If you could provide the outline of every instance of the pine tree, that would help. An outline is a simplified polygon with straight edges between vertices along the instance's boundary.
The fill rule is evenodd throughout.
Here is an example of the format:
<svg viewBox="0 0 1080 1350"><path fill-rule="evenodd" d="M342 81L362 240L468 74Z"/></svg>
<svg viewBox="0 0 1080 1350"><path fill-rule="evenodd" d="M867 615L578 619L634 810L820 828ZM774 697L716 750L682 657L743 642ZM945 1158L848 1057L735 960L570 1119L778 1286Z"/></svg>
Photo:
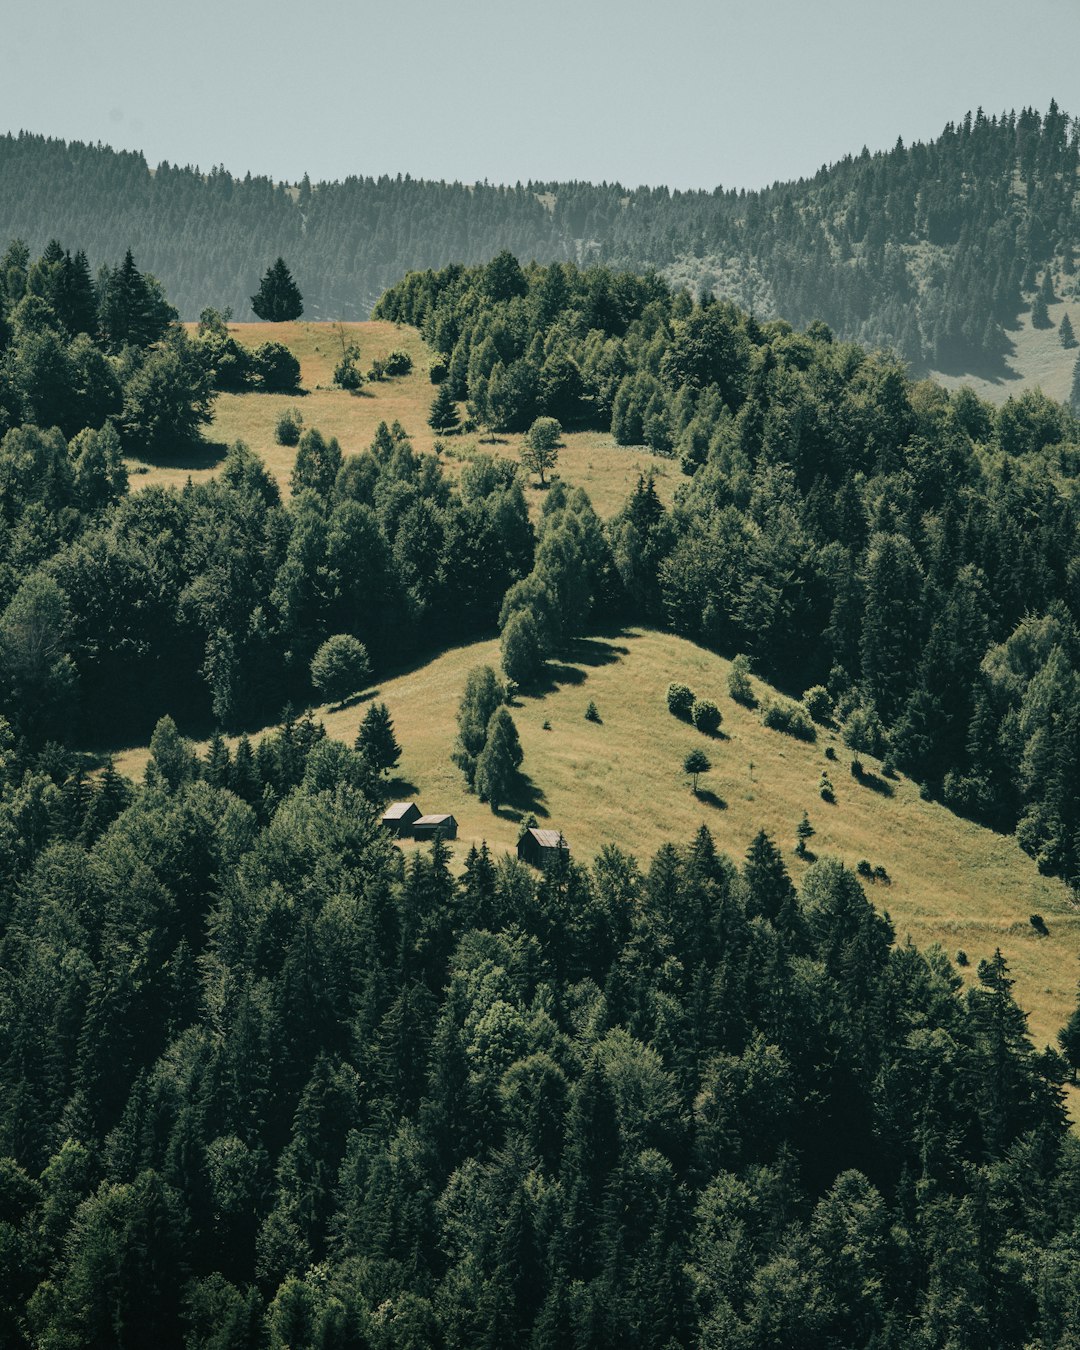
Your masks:
<svg viewBox="0 0 1080 1350"><path fill-rule="evenodd" d="M807 843L816 833L808 818L808 814L804 811L803 815L796 829L797 842L795 851L799 857L807 857Z"/></svg>
<svg viewBox="0 0 1080 1350"><path fill-rule="evenodd" d="M1063 315L1059 325L1059 340L1063 348L1069 349L1078 346L1069 314L1067 310Z"/></svg>
<svg viewBox="0 0 1080 1350"><path fill-rule="evenodd" d="M365 715L354 744L355 750L365 757L373 767L384 774L396 766L400 759L401 748L395 737L393 723L386 705L382 703L373 703Z"/></svg>
<svg viewBox="0 0 1080 1350"><path fill-rule="evenodd" d="M439 385L437 394L431 406L428 423L431 428L438 432L449 432L455 430L459 424L459 414L449 383Z"/></svg>
<svg viewBox="0 0 1080 1350"><path fill-rule="evenodd" d="M524 757L515 725L509 712L505 707L498 707L489 721L486 743L477 760L475 782L475 788L482 801L488 801L495 811L507 799L512 789L517 769Z"/></svg>
<svg viewBox="0 0 1080 1350"><path fill-rule="evenodd" d="M298 319L303 314L303 299L284 260L279 256L267 270L262 279L257 293L251 297L251 306L258 318L270 322L280 322Z"/></svg>

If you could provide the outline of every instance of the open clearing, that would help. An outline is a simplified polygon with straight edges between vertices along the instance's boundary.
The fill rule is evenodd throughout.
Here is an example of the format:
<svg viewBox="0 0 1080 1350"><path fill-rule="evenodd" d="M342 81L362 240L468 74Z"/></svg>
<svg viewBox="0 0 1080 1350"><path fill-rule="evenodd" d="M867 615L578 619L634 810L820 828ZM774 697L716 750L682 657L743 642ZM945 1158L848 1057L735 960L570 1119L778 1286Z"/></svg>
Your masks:
<svg viewBox="0 0 1080 1350"><path fill-rule="evenodd" d="M525 782L516 802L496 814L470 794L450 758L456 732L455 715L469 669L482 664L499 665L498 643L490 640L454 650L367 693L388 703L404 753L391 792L415 800L424 812L450 811L459 822L458 865L471 845L485 839L496 853L515 848L521 814L533 810L542 825L563 830L577 860L586 864L609 843L635 855L644 867L662 842L687 842L702 823L710 827L719 847L740 860L756 831L763 826L780 844L796 882L807 865L794 855L796 825L805 809L816 831L809 848L854 866L861 858L885 867L893 883L867 885L869 898L891 914L900 942L909 934L920 947L939 941L952 957L962 948L971 959L966 976L999 945L1004 950L1037 1043L1052 1041L1074 1005L1080 948L1080 917L1064 884L1042 876L1013 840L959 819L940 805L924 801L908 779L885 780L877 763L864 756L875 786L860 785L849 774L851 756L834 733L822 730L812 746L764 728L757 713L738 706L727 694L728 661L675 636L633 628L619 634L582 641L565 661L554 663L545 693L519 696L512 710L523 743ZM667 713L665 687L676 678L719 703L723 714L722 738L709 739ZM331 735L352 743L367 700L348 707L315 710ZM701 781L702 798L694 798L681 767L686 752L703 746L714 767ZM119 756L117 768L138 778L147 760L146 747ZM818 794L821 770L828 770L838 802L829 806ZM1045 917L1050 936L1038 937L1028 920L1033 912ZM603 723L585 721L588 701L596 702ZM824 757L829 744L836 750L836 763ZM762 698L772 691L755 681Z"/></svg>
<svg viewBox="0 0 1080 1350"><path fill-rule="evenodd" d="M989 379L970 374L959 376L931 372L932 378L946 388L955 389L967 385L981 398L998 405L1037 386L1050 398L1067 404L1070 394L1073 372L1080 348L1062 348L1058 328L1062 318L1067 311L1074 330L1080 335L1080 300L1071 298L1048 305L1048 313L1054 327L1045 329L1032 328L1030 311L1021 316L1018 329L1008 333L1015 349L1008 359L1010 374L1005 378Z"/></svg>
<svg viewBox="0 0 1080 1350"><path fill-rule="evenodd" d="M288 407L299 409L306 428L317 427L326 437L337 436L345 455L367 450L381 421L402 423L418 452L433 452L436 438L427 421L435 391L429 380L431 354L417 329L384 321L342 324L297 322L229 324L229 333L249 348L271 340L286 345L300 362L303 394L220 393L216 398L213 423L204 431L204 448L162 464L128 460L132 488L155 483L176 486L212 476L229 446L240 439L261 457L287 497L295 450L276 444L274 433L278 418ZM556 474L572 485L584 487L598 513L606 519L621 509L641 473L654 472L661 500L670 505L681 476L677 461L657 456L646 449L619 447L606 432L566 433ZM332 387L333 370L341 356L343 341L359 344L363 371L394 348L410 352L414 365L411 375L364 385L357 395ZM519 459L521 435L502 434L493 443L474 434L441 437L446 471L453 477L461 463L476 451ZM542 496L535 488L529 490L530 509L538 510Z"/></svg>

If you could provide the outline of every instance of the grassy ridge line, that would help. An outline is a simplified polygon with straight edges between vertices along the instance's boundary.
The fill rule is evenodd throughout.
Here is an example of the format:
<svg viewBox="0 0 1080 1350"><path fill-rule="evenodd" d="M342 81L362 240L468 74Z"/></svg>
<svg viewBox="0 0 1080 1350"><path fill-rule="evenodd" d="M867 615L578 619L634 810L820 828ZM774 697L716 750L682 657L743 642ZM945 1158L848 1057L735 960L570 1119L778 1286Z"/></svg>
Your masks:
<svg viewBox="0 0 1080 1350"><path fill-rule="evenodd" d="M250 348L269 340L283 343L300 360L303 395L221 393L216 398L213 423L204 431L204 448L162 464L128 460L132 488L153 484L182 487L189 477L195 482L212 476L230 444L243 439L264 461L287 497L295 450L277 444L273 435L277 420L288 407L301 410L305 427L316 427L326 436L337 436L346 455L368 448L380 421L401 421L418 452L432 452L436 437L426 423L435 391L428 378L431 354L417 329L384 321L339 324L298 322L230 324L230 334ZM601 517L613 516L623 505L639 474L653 469L661 499L669 505L681 477L676 461L655 456L645 448L619 448L608 433L582 432L565 435L557 473L570 484L584 487ZM359 343L363 370L395 348L407 350L415 362L411 375L366 385L356 395L331 387L334 368L340 358L342 329L346 340ZM453 477L469 447L518 460L522 436L506 433L491 444L475 435L443 437L446 469ZM530 491L531 508L539 509L540 494Z"/></svg>
<svg viewBox="0 0 1080 1350"><path fill-rule="evenodd" d="M551 686L541 694L520 697L513 711L525 754L526 789L514 804L496 814L466 791L462 776L449 760L456 732L455 714L469 669L481 663L498 665L498 644L492 640L448 651L427 665L383 683L373 694L388 704L404 751L393 793L416 799L424 811L451 811L459 821L458 862L472 843L486 840L496 853L515 848L521 811L534 809L542 824L563 830L578 861L588 862L608 843L634 854L644 867L661 843L687 841L704 822L721 848L740 860L754 834L763 827L775 838L797 883L807 866L794 855L795 827L805 809L817 832L809 847L854 865L863 857L886 868L894 884L867 886L867 893L894 921L899 942L909 935L920 947L939 941L952 957L960 947L970 955L969 980L979 960L1002 947L1016 981L1016 994L1038 1044L1052 1041L1074 1004L1080 939L1080 919L1062 882L1042 877L1014 840L960 819L939 805L921 800L911 781L898 779L890 796L858 784L849 776L850 754L829 731L810 746L764 728L757 713L737 706L726 694L729 662L682 639L650 630L631 629L619 635L583 641L565 662L553 664ZM686 681L698 695L713 697L722 708L724 739L708 740L667 712L664 694L671 679ZM724 804L694 798L681 768L684 756L693 746L704 746L714 766L700 785ZM351 744L365 709L361 705L316 710L330 734ZM148 755L142 747L119 756L118 768L139 777ZM834 807L821 800L817 787L822 769L827 768L838 798ZM1044 915L1051 935L1039 938L1028 921L1032 912ZM602 724L584 720L588 701L596 701ZM824 759L827 744L836 746L837 762Z"/></svg>

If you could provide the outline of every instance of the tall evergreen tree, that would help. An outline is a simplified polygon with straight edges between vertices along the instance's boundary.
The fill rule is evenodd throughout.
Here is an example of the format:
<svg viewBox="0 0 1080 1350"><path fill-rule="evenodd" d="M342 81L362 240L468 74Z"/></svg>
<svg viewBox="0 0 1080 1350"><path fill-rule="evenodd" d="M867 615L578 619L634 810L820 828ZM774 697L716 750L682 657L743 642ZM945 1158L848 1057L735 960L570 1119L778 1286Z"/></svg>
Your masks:
<svg viewBox="0 0 1080 1350"><path fill-rule="evenodd" d="M303 298L283 258L279 256L268 268L262 278L256 294L251 297L251 305L258 318L268 322L283 322L297 319L303 314Z"/></svg>

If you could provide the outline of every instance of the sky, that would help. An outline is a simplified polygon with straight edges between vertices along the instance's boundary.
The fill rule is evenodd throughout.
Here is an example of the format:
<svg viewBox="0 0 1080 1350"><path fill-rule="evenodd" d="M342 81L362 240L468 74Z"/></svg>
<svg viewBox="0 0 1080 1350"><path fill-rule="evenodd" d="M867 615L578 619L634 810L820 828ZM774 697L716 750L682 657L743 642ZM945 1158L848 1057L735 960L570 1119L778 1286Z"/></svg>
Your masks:
<svg viewBox="0 0 1080 1350"><path fill-rule="evenodd" d="M265 174L288 181L387 173L448 180L502 182L580 179L678 187L757 187L805 175L850 153L932 138L968 110L1058 106L1080 118L1080 0L648 0L533 0L378 0L40 0L16 3L19 11L3 18L0 127L142 150L148 159Z"/></svg>

